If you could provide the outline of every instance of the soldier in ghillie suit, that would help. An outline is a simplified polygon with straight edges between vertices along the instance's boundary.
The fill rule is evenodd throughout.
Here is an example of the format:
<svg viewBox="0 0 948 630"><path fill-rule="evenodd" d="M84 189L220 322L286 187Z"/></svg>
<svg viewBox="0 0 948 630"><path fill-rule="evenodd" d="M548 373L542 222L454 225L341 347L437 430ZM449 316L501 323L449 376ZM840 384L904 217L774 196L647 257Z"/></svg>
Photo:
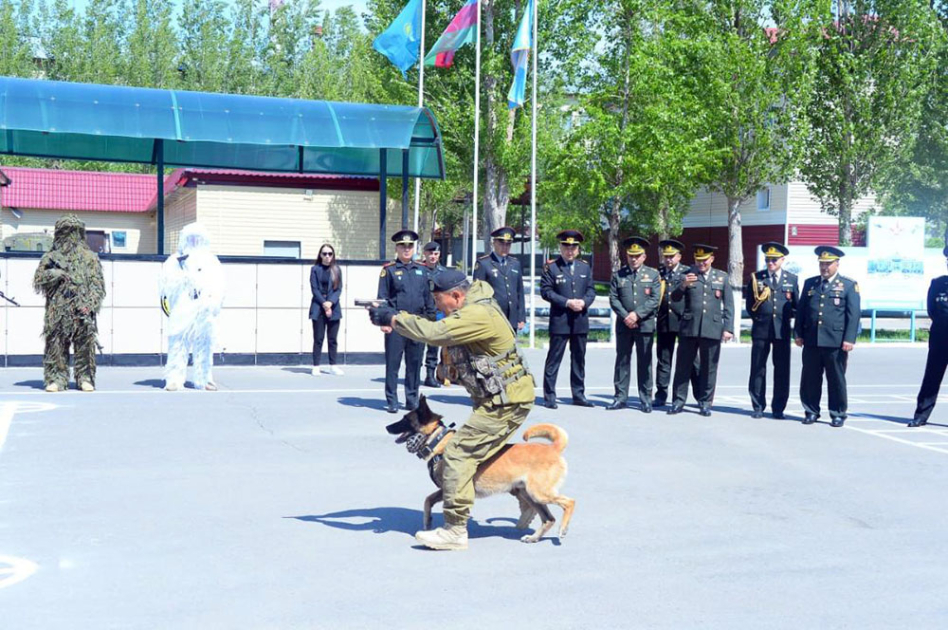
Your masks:
<svg viewBox="0 0 948 630"><path fill-rule="evenodd" d="M75 355L74 368L76 383L82 391L93 391L95 382L96 316L105 297L104 278L98 256L90 250L86 243L85 224L75 215L69 213L56 222L52 249L42 257L34 277L34 289L47 297L44 324L45 349L44 356L44 380L47 392L67 390L69 377L69 346L73 345Z"/></svg>

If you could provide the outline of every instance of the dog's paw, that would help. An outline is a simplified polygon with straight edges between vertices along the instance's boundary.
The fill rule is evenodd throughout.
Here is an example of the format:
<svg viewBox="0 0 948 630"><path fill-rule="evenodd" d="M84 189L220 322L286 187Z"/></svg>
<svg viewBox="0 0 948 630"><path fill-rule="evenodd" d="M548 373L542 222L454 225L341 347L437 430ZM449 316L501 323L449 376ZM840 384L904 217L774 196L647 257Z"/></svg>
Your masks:
<svg viewBox="0 0 948 630"><path fill-rule="evenodd" d="M536 534L526 535L520 538L520 541L524 543L536 543L541 539L537 532Z"/></svg>

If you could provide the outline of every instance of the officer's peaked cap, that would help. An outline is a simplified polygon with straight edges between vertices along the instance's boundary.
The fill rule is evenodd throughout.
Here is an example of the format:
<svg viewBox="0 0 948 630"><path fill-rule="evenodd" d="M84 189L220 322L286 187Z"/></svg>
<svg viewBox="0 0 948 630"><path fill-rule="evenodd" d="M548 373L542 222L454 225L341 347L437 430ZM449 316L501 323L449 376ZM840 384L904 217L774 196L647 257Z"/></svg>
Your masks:
<svg viewBox="0 0 948 630"><path fill-rule="evenodd" d="M505 226L497 229L491 232L491 237L496 240L509 243L512 242L515 234L515 230L510 227Z"/></svg>
<svg viewBox="0 0 948 630"><path fill-rule="evenodd" d="M418 241L419 235L415 232L411 230L400 230L394 234L391 238L392 241L397 244L413 244Z"/></svg>
<svg viewBox="0 0 948 630"><path fill-rule="evenodd" d="M585 240L583 234L577 230L564 230L557 234L557 239L561 244L572 245L581 243Z"/></svg>
<svg viewBox="0 0 948 630"><path fill-rule="evenodd" d="M630 255L637 256L645 253L649 243L648 239L638 236L632 236L622 240L622 246L625 252Z"/></svg>
<svg viewBox="0 0 948 630"><path fill-rule="evenodd" d="M761 248L766 258L780 258L789 254L789 249L779 242L766 242L761 245Z"/></svg>
<svg viewBox="0 0 948 630"><path fill-rule="evenodd" d="M831 246L818 246L814 250L819 262L831 262L836 261L843 257L845 254L841 249Z"/></svg>
<svg viewBox="0 0 948 630"><path fill-rule="evenodd" d="M673 239L666 239L659 242L660 251L663 256L673 256L684 251L685 247L684 244L677 240Z"/></svg>
<svg viewBox="0 0 948 630"><path fill-rule="evenodd" d="M717 247L705 244L695 244L692 249L695 260L700 261L710 258L718 248Z"/></svg>

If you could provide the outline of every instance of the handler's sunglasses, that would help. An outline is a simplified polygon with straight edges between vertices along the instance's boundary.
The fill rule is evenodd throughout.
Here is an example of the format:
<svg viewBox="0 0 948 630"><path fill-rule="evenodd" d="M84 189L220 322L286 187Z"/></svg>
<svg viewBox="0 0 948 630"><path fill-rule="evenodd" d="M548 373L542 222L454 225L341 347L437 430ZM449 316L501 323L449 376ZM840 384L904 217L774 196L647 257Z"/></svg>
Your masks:
<svg viewBox="0 0 948 630"><path fill-rule="evenodd" d="M329 256L329 257L333 256L333 252L323 251L325 252L320 252L320 255L323 256Z"/></svg>

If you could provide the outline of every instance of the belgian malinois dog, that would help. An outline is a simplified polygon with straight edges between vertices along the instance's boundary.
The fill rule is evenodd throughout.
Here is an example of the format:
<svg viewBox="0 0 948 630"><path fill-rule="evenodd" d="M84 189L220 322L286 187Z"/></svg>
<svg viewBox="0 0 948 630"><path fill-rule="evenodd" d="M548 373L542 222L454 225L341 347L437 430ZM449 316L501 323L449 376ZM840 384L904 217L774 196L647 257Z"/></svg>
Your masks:
<svg viewBox="0 0 948 630"><path fill-rule="evenodd" d="M474 477L475 495L480 498L507 491L518 498L522 512L516 528L527 529L537 514L541 519L541 525L533 534L522 537L520 541L531 543L539 541L554 525L555 519L547 506L555 503L565 511L559 531L560 540L566 535L575 504L575 500L559 494L559 488L566 478L567 466L561 454L569 441L565 430L551 424L538 424L527 429L523 436L525 442L537 437L547 438L551 443L537 442L505 445L496 455L481 464ZM408 443L409 451L428 461L431 478L439 489L424 500L423 526L426 531L431 526L431 507L443 500L442 483L444 464L441 455L456 432L442 422L443 416L432 412L422 394L417 408L386 428L389 434L398 435L396 443Z"/></svg>

